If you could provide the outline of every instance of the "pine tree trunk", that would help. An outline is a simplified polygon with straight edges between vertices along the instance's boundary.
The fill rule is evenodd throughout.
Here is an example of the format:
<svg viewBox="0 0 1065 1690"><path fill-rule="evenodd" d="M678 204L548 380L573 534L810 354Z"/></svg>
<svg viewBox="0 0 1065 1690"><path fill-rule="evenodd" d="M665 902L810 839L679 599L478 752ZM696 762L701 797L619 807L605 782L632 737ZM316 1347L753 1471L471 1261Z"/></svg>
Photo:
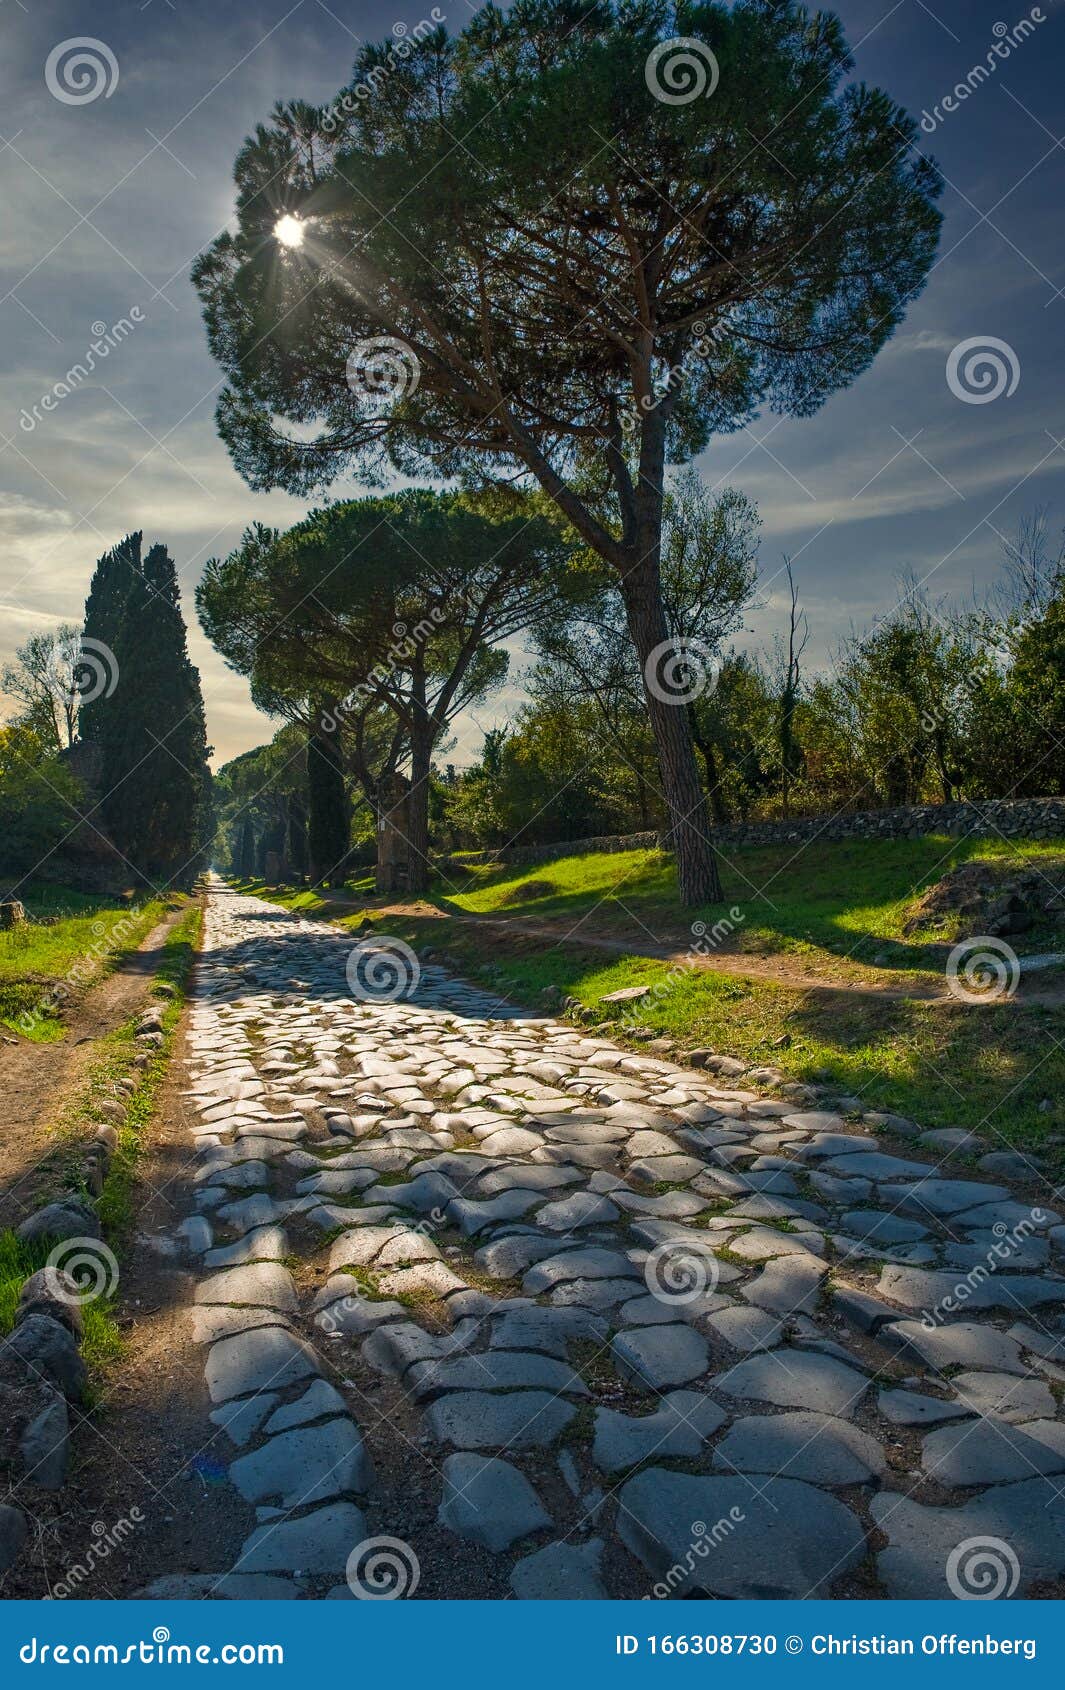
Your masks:
<svg viewBox="0 0 1065 1690"><path fill-rule="evenodd" d="M412 661L410 746L411 768L407 813L408 868L408 890L415 892L426 892L429 884L429 822L428 818L431 759L434 734L426 702L426 679L423 664L423 652L419 646Z"/></svg>
<svg viewBox="0 0 1065 1690"><path fill-rule="evenodd" d="M432 743L432 731L422 723L417 723L411 735L411 774L408 807L408 835L409 855L408 886L412 892L425 892L429 885L429 795Z"/></svg>
<svg viewBox="0 0 1065 1690"><path fill-rule="evenodd" d="M662 672L661 653L670 637L662 605L655 536L645 530L637 543L635 563L621 577L620 584L626 608L629 631L640 663L646 704L657 753L659 772L669 819L667 843L676 858L681 905L690 907L719 902L723 897L704 795L699 781L689 715L684 702L676 702L664 695L658 682Z"/></svg>

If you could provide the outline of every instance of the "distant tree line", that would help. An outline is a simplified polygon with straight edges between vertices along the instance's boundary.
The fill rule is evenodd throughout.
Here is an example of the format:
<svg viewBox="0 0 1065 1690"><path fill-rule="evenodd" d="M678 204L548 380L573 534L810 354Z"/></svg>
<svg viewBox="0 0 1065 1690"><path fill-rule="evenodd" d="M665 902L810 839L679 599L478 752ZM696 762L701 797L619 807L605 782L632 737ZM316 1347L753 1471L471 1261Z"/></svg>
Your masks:
<svg viewBox="0 0 1065 1690"><path fill-rule="evenodd" d="M378 861L383 833L396 823L396 783L423 807L414 824L404 807L409 891L426 887L433 857L462 850L668 828L669 815L636 658L616 585L570 528L544 520L540 502L507 500L507 515L472 508L463 498L414 493L329 507L284 536L253 530L230 558L209 564L197 598L204 625L265 706L291 718L270 743L225 765L218 778L220 861L242 875L339 880ZM961 607L933 598L910 576L895 583L895 604L868 629L850 634L827 666L812 668L805 658L812 632L793 571L784 561L783 629L766 650L735 644L757 595L758 515L736 489L714 496L690 470L668 483L663 522L663 603L703 791L715 823L985 797L1027 797L1065 790L1065 549L1053 551L1044 512L1024 525L986 604ZM476 763L462 769L449 759L448 725L464 705L489 702L511 671L499 643L520 630L531 660L519 677L525 697L503 725L488 729ZM410 730L420 709L431 730L419 760L411 757ZM506 553L507 537L522 547L523 566Z"/></svg>

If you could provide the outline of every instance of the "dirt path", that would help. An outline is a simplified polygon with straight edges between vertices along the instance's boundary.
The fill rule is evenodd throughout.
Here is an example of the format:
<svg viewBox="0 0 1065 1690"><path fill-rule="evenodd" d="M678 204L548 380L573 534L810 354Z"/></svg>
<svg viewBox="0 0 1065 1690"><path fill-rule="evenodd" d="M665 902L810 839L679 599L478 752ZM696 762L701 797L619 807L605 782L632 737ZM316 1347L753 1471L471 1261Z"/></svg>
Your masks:
<svg viewBox="0 0 1065 1690"><path fill-rule="evenodd" d="M75 1093L92 1058L96 1041L126 1021L145 1001L167 937L184 912L183 906L170 913L150 931L137 949L126 954L104 979L90 989L65 1020L64 1038L52 1043L34 1043L26 1040L0 1045L0 1087L4 1102L4 1130L0 1137L0 1217L7 1221L7 1209L12 1202L19 1211L32 1204L32 1186L28 1178L51 1147L50 1129L69 1097Z"/></svg>

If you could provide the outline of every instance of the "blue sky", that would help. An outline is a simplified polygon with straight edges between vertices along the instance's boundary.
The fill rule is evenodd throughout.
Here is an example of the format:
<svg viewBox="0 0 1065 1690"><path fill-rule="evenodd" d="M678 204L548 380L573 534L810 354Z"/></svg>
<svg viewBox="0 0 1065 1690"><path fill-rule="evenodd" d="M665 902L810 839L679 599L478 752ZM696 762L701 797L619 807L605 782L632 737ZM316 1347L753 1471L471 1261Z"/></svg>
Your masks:
<svg viewBox="0 0 1065 1690"><path fill-rule="evenodd" d="M95 558L131 528L167 542L178 563L218 761L264 740L272 729L195 628L190 591L207 557L230 549L251 520L288 525L307 507L286 495L249 492L213 431L219 374L209 357L188 268L232 215L232 161L244 137L280 98L327 102L346 79L358 43L413 29L428 10L345 0L0 0L4 99L0 105L0 371L0 661L30 632L79 618ZM1065 195L1060 93L1065 16L1062 0L1042 0L1036 25L952 113L941 104L953 89L1032 8L1012 0L842 0L840 12L863 79L880 85L935 127L925 143L945 174L943 241L927 288L871 369L811 420L761 419L749 430L714 443L698 464L710 484L736 484L758 502L763 521L761 606L750 617L749 643L768 641L782 620L781 555L790 552L812 630L810 660L825 661L842 635L892 607L902 571L913 569L934 594L966 599L985 591L1020 520L1042 505L1056 531L1065 523L1065 419L1061 403L1065 305L1060 214ZM959 398L947 381L948 359L961 342L1004 342L998 355L1012 388L986 404ZM107 92L80 104L54 97L45 75L51 53L82 35L105 45L93 51ZM101 332L120 324L98 366L48 408L41 403ZM481 728L507 713L518 695L511 688L460 728L456 762L477 754ZM471 13L464 0L443 0L449 28L459 29Z"/></svg>

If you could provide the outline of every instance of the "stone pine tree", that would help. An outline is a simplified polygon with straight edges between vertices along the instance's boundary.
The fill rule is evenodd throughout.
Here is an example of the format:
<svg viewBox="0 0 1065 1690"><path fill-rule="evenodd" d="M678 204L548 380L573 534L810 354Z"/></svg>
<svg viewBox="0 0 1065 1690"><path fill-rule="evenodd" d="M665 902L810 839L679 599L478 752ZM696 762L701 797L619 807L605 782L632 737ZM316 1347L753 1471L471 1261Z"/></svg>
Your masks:
<svg viewBox="0 0 1065 1690"><path fill-rule="evenodd" d="M285 711L285 693L301 702L328 688L337 690L342 706L334 713L350 768L377 809L388 803L391 830L379 833L379 843L405 832L408 889L425 890L429 881L429 802L432 756L451 720L503 681L510 661L502 643L518 636L579 589L584 577L557 523L544 517L536 502L511 495L491 501L410 489L384 498L344 501L315 512L284 535L254 527L227 559L209 559L196 595L201 625L232 667L252 678L252 697L261 707ZM398 810L386 798L397 763L391 756L373 795L362 775L367 703L376 703L394 718L409 770L409 801Z"/></svg>
<svg viewBox="0 0 1065 1690"><path fill-rule="evenodd" d="M316 882L332 881L349 848L350 840L349 805L336 735L312 729L308 737L307 758L307 788L308 802L307 845L312 881ZM328 704L322 704L315 715L318 721L328 714Z"/></svg>
<svg viewBox="0 0 1065 1690"><path fill-rule="evenodd" d="M668 5L664 0L518 0L505 12L489 4L452 40L443 29L408 43L398 65L393 42L361 50L350 87L326 108L280 106L237 158L237 228L224 232L194 268L212 350L228 377L217 412L220 431L248 483L306 494L350 468L537 483L617 580L641 670L683 901L696 904L721 894L683 685L679 687L659 575L665 470L701 453L714 434L744 426L766 405L787 416L807 416L865 371L925 281L938 242L940 177L919 151L917 125L886 93L847 78L853 65L838 18L788 0Z"/></svg>
<svg viewBox="0 0 1065 1690"><path fill-rule="evenodd" d="M189 660L175 566L164 545L154 545L139 568L131 568L131 581L113 637L118 682L92 726L100 751L100 802L109 835L143 882L155 888L189 886L201 868L209 823L210 781L204 712L198 672Z"/></svg>

